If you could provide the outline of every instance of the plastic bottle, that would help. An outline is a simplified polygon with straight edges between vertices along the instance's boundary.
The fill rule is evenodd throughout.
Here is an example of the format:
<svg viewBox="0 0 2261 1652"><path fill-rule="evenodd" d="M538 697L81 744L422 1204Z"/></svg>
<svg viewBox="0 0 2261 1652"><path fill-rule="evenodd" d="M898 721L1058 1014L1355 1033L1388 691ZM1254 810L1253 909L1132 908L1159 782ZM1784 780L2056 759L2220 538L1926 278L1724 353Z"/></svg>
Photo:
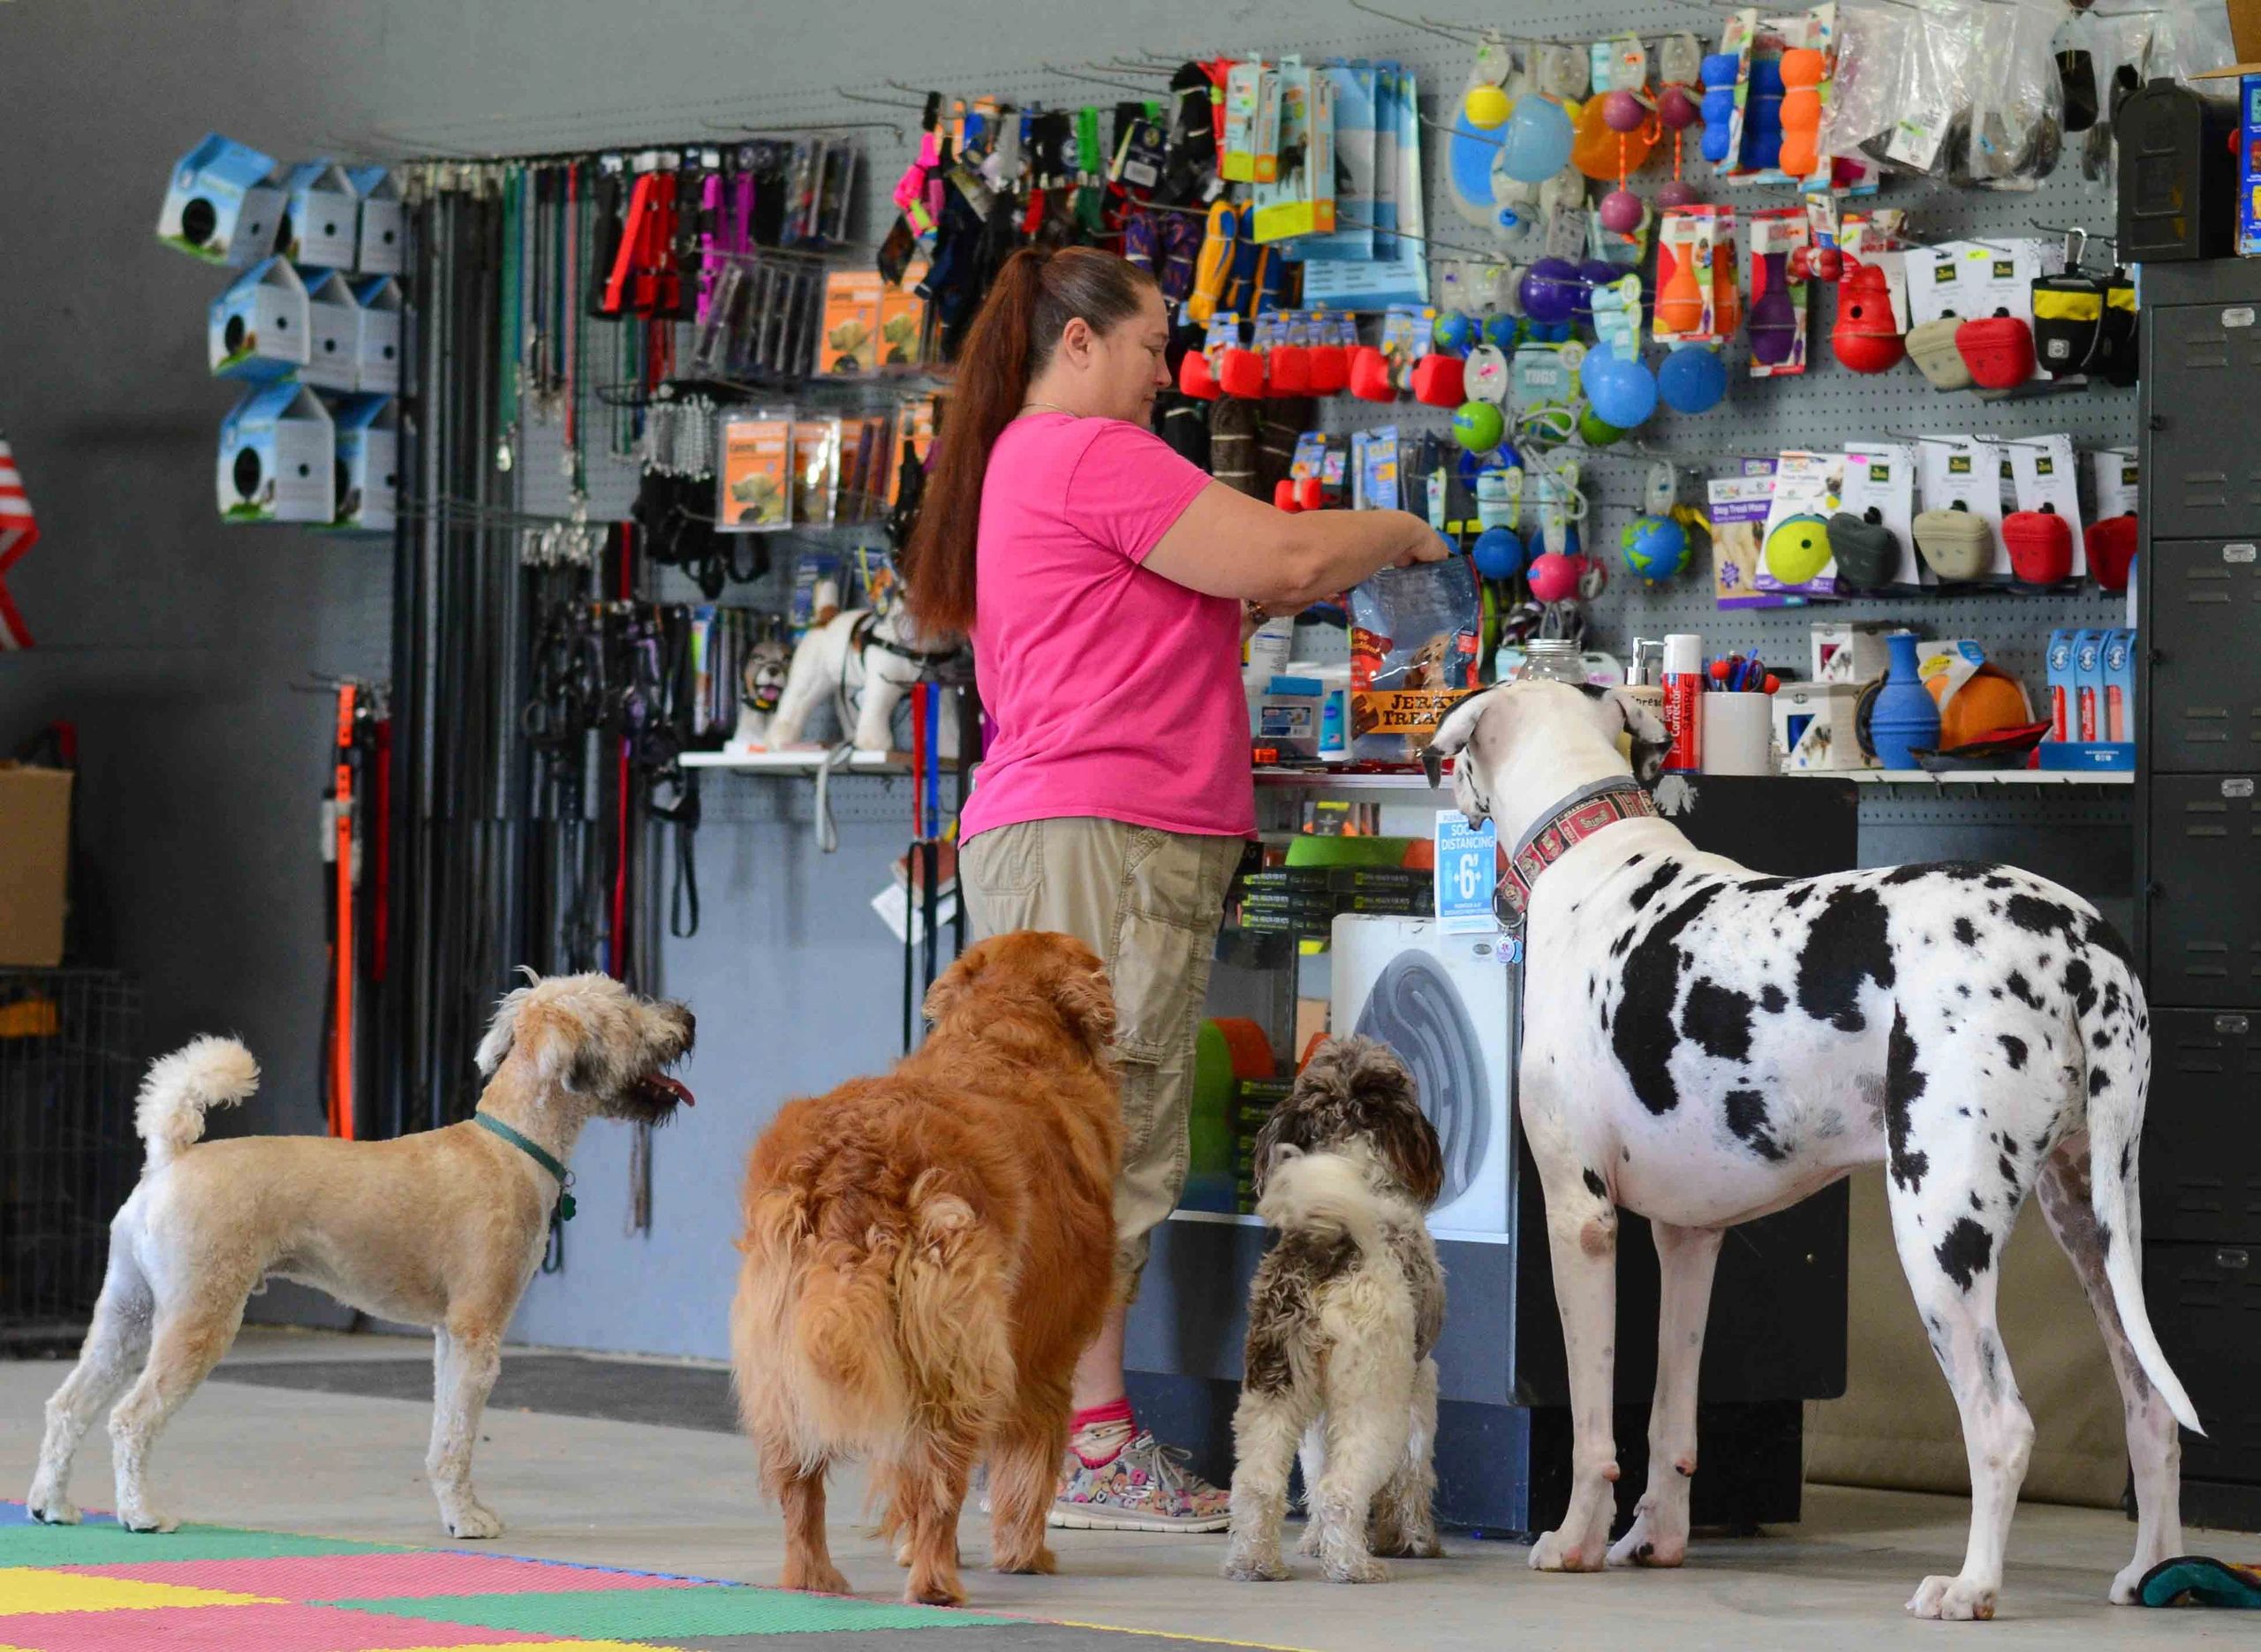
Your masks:
<svg viewBox="0 0 2261 1652"><path fill-rule="evenodd" d="M1696 773L1702 768L1701 729L1702 698L1705 683L1700 636L1691 633L1672 633L1664 637L1663 718L1670 738L1664 766L1667 772Z"/></svg>

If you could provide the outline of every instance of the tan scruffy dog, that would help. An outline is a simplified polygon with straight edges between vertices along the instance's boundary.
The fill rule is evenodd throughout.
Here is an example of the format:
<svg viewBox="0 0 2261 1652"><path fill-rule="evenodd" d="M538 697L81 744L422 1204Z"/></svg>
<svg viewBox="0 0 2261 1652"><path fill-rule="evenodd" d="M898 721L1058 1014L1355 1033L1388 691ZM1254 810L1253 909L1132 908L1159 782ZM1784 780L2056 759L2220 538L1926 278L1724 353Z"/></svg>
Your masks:
<svg viewBox="0 0 2261 1652"><path fill-rule="evenodd" d="M177 1523L154 1508L147 1483L148 1453L158 1432L227 1351L240 1325L246 1297L269 1275L314 1286L373 1316L435 1330L435 1412L427 1470L450 1536L491 1538L503 1528L473 1492L469 1467L481 1410L499 1369L500 1339L544 1251L552 1207L563 1196L563 1165L585 1122L597 1116L658 1123L692 1097L662 1071L692 1049L694 1018L682 1005L641 999L609 977L543 978L506 995L476 1057L488 1082L473 1120L395 1140L356 1143L316 1136L245 1137L200 1143L208 1107L239 1103L258 1087L258 1067L240 1043L206 1037L154 1064L139 1094L136 1129L147 1146L144 1176L113 1222L106 1279L78 1365L48 1402L42 1452L26 1503L35 1519L58 1524L79 1519L68 1496L72 1457L98 1411L125 1390L110 1417L118 1521L132 1531L171 1531Z"/></svg>
<svg viewBox="0 0 2261 1652"><path fill-rule="evenodd" d="M731 1316L733 1364L743 1417L759 1449L766 1489L783 1504L787 1531L784 1588L847 1593L826 1544L825 1480L831 1461L858 1453L873 1459L886 1534L902 1540L909 1601L959 1603L957 1525L972 1463L986 1452L991 1473L996 1570L1051 1573L1044 1532L1067 1439L1070 1374L1110 1302L1113 1278L1112 1190L1123 1140L1111 990L1098 957L1066 935L1017 932L974 946L935 984L927 1001L932 1036L888 1076L858 1080L784 1107L753 1150L745 1187L745 1257Z"/></svg>

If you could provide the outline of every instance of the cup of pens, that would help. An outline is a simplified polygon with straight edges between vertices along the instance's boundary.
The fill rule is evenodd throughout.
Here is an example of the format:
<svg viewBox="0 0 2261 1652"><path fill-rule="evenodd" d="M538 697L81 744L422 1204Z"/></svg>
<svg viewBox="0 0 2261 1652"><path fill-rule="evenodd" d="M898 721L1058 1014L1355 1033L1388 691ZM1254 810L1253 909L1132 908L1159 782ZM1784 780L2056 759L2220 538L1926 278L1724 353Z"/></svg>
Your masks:
<svg viewBox="0 0 2261 1652"><path fill-rule="evenodd" d="M1777 773L1773 738L1772 694L1780 683L1756 656L1735 655L1711 662L1706 691L1701 697L1703 773L1713 775L1765 776Z"/></svg>

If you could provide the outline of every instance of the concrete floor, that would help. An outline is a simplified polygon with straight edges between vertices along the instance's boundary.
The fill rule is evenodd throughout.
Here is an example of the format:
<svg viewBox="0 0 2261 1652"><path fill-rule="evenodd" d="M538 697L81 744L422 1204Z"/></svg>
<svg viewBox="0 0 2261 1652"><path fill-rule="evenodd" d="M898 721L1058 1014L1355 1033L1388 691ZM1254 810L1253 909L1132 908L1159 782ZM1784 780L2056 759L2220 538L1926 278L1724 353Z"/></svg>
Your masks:
<svg viewBox="0 0 2261 1652"><path fill-rule="evenodd" d="M1568 1577L1531 1573L1523 1547L1452 1539L1444 1561L1400 1564L1394 1581L1373 1588L1328 1588L1312 1578L1262 1588L1218 1579L1222 1538L1055 1532L1062 1574L1047 1579L967 1573L975 1607L1051 1619L1324 1652L1573 1646L1585 1652L1926 1646L1956 1634L1979 1635L1989 1648L2063 1646L2069 1638L2129 1648L2255 1640L2250 1617L2108 1607L2105 1587L2131 1550L2133 1527L2111 1512L2038 1505L2020 1510L2000 1618L1984 1628L1914 1623L1901 1610L1922 1575L1958 1567L1968 1507L1959 1499L1812 1486L1804 1523L1756 1539L1698 1541L1684 1571ZM750 1452L710 1432L490 1409L476 1462L480 1494L509 1523L495 1551L729 1580L774 1583L783 1546L775 1512L760 1503ZM153 1479L166 1511L185 1520L422 1545L444 1543L420 1472L430 1415L425 1404L213 1383L183 1409L158 1449ZM0 1365L0 1495L20 1497L36 1454L43 1399L66 1368L38 1361ZM430 1357L422 1341L247 1330L231 1361ZM893 1599L900 1576L880 1543L836 1523L835 1557L862 1595ZM87 1507L110 1505L107 1437L97 1429L82 1452L73 1490ZM2250 1559L2253 1538L2192 1532L2189 1548ZM858 1508L859 1485L836 1491L835 1511ZM968 1558L986 1549L986 1534L968 1531Z"/></svg>

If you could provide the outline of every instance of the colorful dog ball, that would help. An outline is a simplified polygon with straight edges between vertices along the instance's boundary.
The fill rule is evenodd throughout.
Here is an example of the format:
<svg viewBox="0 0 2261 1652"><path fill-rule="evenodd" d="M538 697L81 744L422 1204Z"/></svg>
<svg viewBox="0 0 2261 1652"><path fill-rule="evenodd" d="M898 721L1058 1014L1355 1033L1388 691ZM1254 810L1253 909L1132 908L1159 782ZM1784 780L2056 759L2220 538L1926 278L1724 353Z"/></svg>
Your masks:
<svg viewBox="0 0 2261 1652"><path fill-rule="evenodd" d="M1450 355L1464 357L1480 336L1478 325L1474 317L1463 313L1448 311L1439 314L1433 325L1432 333L1433 343L1438 350Z"/></svg>
<svg viewBox="0 0 2261 1652"><path fill-rule="evenodd" d="M1620 547L1630 568L1645 582L1657 585L1677 577L1689 563L1690 546L1686 531L1679 522L1668 517L1642 516L1627 524L1621 532Z"/></svg>
<svg viewBox="0 0 2261 1652"><path fill-rule="evenodd" d="M1807 512L1786 518L1768 535L1762 555L1767 571L1784 585L1803 585L1819 576L1831 561L1832 553L1826 518Z"/></svg>
<svg viewBox="0 0 2261 1652"><path fill-rule="evenodd" d="M1533 599L1545 605L1572 600L1577 593L1584 569L1584 557L1546 551L1531 562L1528 579Z"/></svg>
<svg viewBox="0 0 2261 1652"><path fill-rule="evenodd" d="M1515 530L1502 524L1486 528L1475 540L1471 554L1477 572L1486 579L1501 580L1509 579L1523 570L1525 559L1525 546Z"/></svg>
<svg viewBox="0 0 2261 1652"><path fill-rule="evenodd" d="M1612 90L1605 96L1602 113L1605 123L1611 131L1622 134L1638 131L1645 123L1647 112L1640 99L1629 90Z"/></svg>
<svg viewBox="0 0 2261 1652"><path fill-rule="evenodd" d="M1471 453L1487 453L1498 448L1505 435L1505 418L1501 408L1489 402L1469 401L1463 404L1455 413L1451 429L1456 441Z"/></svg>
<svg viewBox="0 0 2261 1652"><path fill-rule="evenodd" d="M1660 396L1656 378L1641 361L1621 359L1611 346L1602 343L1588 352L1581 369L1581 382L1592 412L1601 420L1622 432L1638 426L1653 414Z"/></svg>
<svg viewBox="0 0 2261 1652"><path fill-rule="evenodd" d="M1604 198L1598 211L1603 229L1617 234L1629 234L1637 230L1645 211L1640 199L1629 190L1620 188L1609 192Z"/></svg>
<svg viewBox="0 0 2261 1652"><path fill-rule="evenodd" d="M1658 390L1664 403L1675 412L1690 415L1706 412L1723 398L1728 386L1728 373L1720 352L1705 344L1686 343L1667 355L1657 372Z"/></svg>
<svg viewBox="0 0 2261 1652"><path fill-rule="evenodd" d="M1573 318L1581 285L1577 267L1565 258L1546 257L1537 260L1525 270L1518 282L1518 294L1524 314L1533 322L1547 326L1567 323Z"/></svg>
<svg viewBox="0 0 2261 1652"><path fill-rule="evenodd" d="M1512 114L1516 103L1501 87L1490 84L1479 84L1470 88L1463 98L1463 110L1470 124L1479 130L1492 131L1505 124Z"/></svg>
<svg viewBox="0 0 2261 1652"><path fill-rule="evenodd" d="M1579 439L1589 448L1602 448L1613 445L1622 439L1627 433L1623 428L1613 425L1598 416L1590 405L1580 411L1577 428Z"/></svg>
<svg viewBox="0 0 2261 1652"><path fill-rule="evenodd" d="M1501 167L1518 183L1542 184L1562 171L1569 161L1575 133L1569 117L1561 104L1544 95L1532 94L1516 101L1501 142Z"/></svg>

